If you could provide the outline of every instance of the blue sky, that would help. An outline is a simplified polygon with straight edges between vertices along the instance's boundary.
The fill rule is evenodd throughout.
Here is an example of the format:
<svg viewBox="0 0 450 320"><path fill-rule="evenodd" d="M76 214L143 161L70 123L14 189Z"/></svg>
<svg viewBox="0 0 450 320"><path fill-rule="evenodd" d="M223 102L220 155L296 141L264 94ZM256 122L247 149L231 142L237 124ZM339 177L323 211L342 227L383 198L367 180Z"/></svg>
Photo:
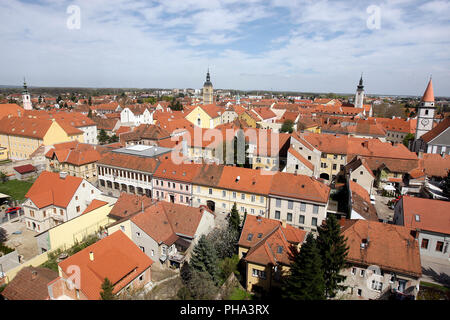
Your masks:
<svg viewBox="0 0 450 320"><path fill-rule="evenodd" d="M48 86L201 88L207 68L211 68L212 82L216 88L307 91L312 92L354 92L361 73L363 71L367 93L379 94L422 95L431 73L436 96L450 96L450 1L438 0L329 1L323 0L176 0L155 1L133 0L3 0L0 15L0 38L2 42L2 58L0 62L0 84L20 84L22 77L26 77L31 86ZM66 11L71 4L79 7L81 24L79 29L68 29L67 22L72 15ZM379 12L379 29L369 28L373 12Z"/></svg>

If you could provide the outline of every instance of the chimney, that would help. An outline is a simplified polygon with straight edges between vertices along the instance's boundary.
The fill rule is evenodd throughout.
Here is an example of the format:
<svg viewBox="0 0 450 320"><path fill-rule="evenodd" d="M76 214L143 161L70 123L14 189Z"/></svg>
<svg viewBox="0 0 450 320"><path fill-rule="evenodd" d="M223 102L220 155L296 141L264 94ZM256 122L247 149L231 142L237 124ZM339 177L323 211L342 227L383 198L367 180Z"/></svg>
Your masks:
<svg viewBox="0 0 450 320"><path fill-rule="evenodd" d="M63 171L60 172L60 177L61 179L65 179L66 178L68 173Z"/></svg>
<svg viewBox="0 0 450 320"><path fill-rule="evenodd" d="M235 181L238 182L240 180L240 176L237 176Z"/></svg>
<svg viewBox="0 0 450 320"><path fill-rule="evenodd" d="M94 254L91 250L89 253L89 257L90 261L94 261Z"/></svg>

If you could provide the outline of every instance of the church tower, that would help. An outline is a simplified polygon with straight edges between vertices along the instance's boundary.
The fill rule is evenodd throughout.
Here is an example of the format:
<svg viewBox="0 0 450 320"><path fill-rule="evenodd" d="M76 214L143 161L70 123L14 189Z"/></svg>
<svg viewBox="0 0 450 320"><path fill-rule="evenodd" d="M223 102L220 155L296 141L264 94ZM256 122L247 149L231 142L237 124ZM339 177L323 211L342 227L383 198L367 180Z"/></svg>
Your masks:
<svg viewBox="0 0 450 320"><path fill-rule="evenodd" d="M417 122L415 138L417 140L424 134L429 131L433 128L434 115L435 111L435 102L432 81L431 76L429 82L417 111Z"/></svg>
<svg viewBox="0 0 450 320"><path fill-rule="evenodd" d="M357 108L363 108L364 96L364 89L362 76L362 74L359 83L359 84L357 87L357 91L356 91L354 107Z"/></svg>
<svg viewBox="0 0 450 320"><path fill-rule="evenodd" d="M27 87L27 85L24 77L24 89L22 93L22 98L23 106L24 110L32 110L31 96L30 95L28 92Z"/></svg>
<svg viewBox="0 0 450 320"><path fill-rule="evenodd" d="M203 104L212 104L213 102L213 86L210 80L210 76L209 69L208 67L207 77L206 75L206 80L203 87Z"/></svg>

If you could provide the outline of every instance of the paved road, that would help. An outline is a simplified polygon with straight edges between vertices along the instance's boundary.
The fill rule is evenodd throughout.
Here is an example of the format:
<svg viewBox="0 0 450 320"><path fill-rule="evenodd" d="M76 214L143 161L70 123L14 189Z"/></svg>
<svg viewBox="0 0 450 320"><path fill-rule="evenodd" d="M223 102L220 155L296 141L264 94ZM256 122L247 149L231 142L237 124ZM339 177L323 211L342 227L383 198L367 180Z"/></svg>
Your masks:
<svg viewBox="0 0 450 320"><path fill-rule="evenodd" d="M422 273L423 275L421 279L423 281L435 283L450 287L450 260L440 259L434 258L421 255Z"/></svg>
<svg viewBox="0 0 450 320"><path fill-rule="evenodd" d="M395 198L383 197L379 195L375 195L376 200L375 201L375 206L377 213L379 219L387 220L388 221L392 221L394 213L394 210L389 208L387 204L388 201L393 199Z"/></svg>

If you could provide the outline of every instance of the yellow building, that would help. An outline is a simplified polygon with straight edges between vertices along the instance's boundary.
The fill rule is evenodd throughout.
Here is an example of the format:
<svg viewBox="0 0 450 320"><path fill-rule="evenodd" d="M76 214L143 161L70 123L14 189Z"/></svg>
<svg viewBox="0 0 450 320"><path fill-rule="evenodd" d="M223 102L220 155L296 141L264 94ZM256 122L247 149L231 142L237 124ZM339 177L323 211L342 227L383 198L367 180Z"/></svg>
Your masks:
<svg viewBox="0 0 450 320"><path fill-rule="evenodd" d="M242 113L238 116L239 120L243 121L251 128L257 128L257 123L259 120L256 116L256 115L249 111L246 111Z"/></svg>
<svg viewBox="0 0 450 320"><path fill-rule="evenodd" d="M97 181L97 173L96 162L101 159L101 155L96 146L93 146L88 144L80 143L77 140L72 142L57 144L45 154L47 162L47 171L59 172L64 171L68 173L69 175L83 178L93 183Z"/></svg>
<svg viewBox="0 0 450 320"><path fill-rule="evenodd" d="M52 251L59 248L69 248L74 245L76 241L80 242L87 236L94 234L106 226L114 220L108 217L114 203L109 203L105 201L97 200L93 200L80 216L49 229L37 235L36 238L38 246L40 252Z"/></svg>
<svg viewBox="0 0 450 320"><path fill-rule="evenodd" d="M196 126L201 128L210 129L214 128L221 124L222 118L222 113L226 110L221 107L214 104L208 104L206 105L199 105L194 108L185 118L190 122Z"/></svg>
<svg viewBox="0 0 450 320"><path fill-rule="evenodd" d="M83 142L83 131L66 124L61 124L54 120L46 120L27 117L6 117L0 120L0 146L8 148L8 158L15 160L19 160L28 159L31 154L41 145L45 146L63 142L75 141Z"/></svg>
<svg viewBox="0 0 450 320"><path fill-rule="evenodd" d="M273 175L262 175L259 170L248 169L238 167L209 165L211 166L204 166L193 180L193 206L198 207L201 205L205 205L216 212L229 213L235 203L242 219L245 214L266 216L268 209L268 195Z"/></svg>
<svg viewBox="0 0 450 320"><path fill-rule="evenodd" d="M288 275L290 268L290 261L289 257L291 244L295 248L299 249L306 236L306 231L284 224L276 220L253 216L247 216L238 242L239 256L246 263L246 289L250 292L261 294L271 291L272 293L277 291L280 287L282 277ZM270 246L271 250L267 250Z"/></svg>
<svg viewBox="0 0 450 320"><path fill-rule="evenodd" d="M0 147L0 161L4 161L8 159L8 149L9 148L1 146L3 147Z"/></svg>

